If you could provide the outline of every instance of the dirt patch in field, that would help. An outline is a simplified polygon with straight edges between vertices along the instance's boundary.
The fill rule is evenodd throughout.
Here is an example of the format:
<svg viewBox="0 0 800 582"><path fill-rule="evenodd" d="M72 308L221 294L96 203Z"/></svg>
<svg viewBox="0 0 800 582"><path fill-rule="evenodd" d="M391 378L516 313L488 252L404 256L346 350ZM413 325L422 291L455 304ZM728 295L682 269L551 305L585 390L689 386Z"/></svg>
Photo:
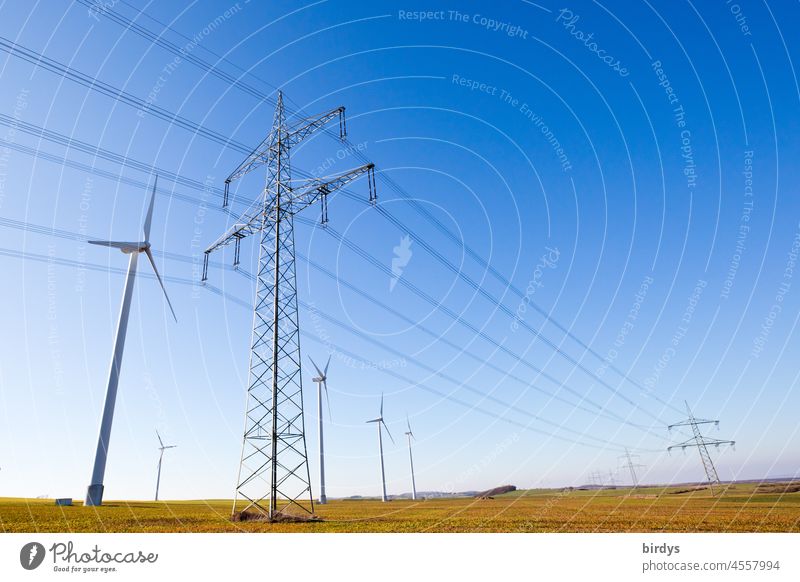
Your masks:
<svg viewBox="0 0 800 582"><path fill-rule="evenodd" d="M786 483L764 484L758 485L757 489L757 493L793 493L800 492L800 483L795 482L793 483Z"/></svg>
<svg viewBox="0 0 800 582"><path fill-rule="evenodd" d="M672 495L677 495L696 492L708 489L708 486L698 486L695 487L673 491L668 492L667 494Z"/></svg>
<svg viewBox="0 0 800 582"><path fill-rule="evenodd" d="M243 511L232 514L232 521L237 522L253 521L273 523L296 523L319 522L323 520L315 515L303 515L278 513L272 518L261 512Z"/></svg>
<svg viewBox="0 0 800 582"><path fill-rule="evenodd" d="M480 493L475 496L476 499L493 499L495 495L500 495L512 492L517 490L516 486L510 485L505 486L497 487Z"/></svg>

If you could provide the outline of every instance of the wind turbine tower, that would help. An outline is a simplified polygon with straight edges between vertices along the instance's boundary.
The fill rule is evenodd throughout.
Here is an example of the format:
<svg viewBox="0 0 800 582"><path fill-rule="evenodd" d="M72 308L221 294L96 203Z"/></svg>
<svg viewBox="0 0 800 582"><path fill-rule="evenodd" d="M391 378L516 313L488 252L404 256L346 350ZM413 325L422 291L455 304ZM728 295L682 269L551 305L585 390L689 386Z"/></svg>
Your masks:
<svg viewBox="0 0 800 582"><path fill-rule="evenodd" d="M412 500L416 500L417 498L415 482L414 468L411 443L412 439L416 440L413 434L412 430L410 426L410 422L407 415L407 426L408 430L405 434L407 437L408 443L409 457L411 473L412 495Z"/></svg>
<svg viewBox="0 0 800 582"><path fill-rule="evenodd" d="M386 428L387 433L394 444L394 441L389 430L384 421L383 416L383 393L381 397L379 417L365 422L370 423L374 423L377 425L380 463L382 490L382 501L387 503L388 499L386 489L385 471L383 454L382 439L382 427Z"/></svg>
<svg viewBox="0 0 800 582"><path fill-rule="evenodd" d="M115 248L130 256L128 268L112 357L106 394L92 474L84 505L89 507L102 505L104 490L104 477L116 398L131 302L139 254L144 253L150 262L157 279L164 293L168 305L176 322L176 317L162 280L156 267L151 250L150 235L157 181L156 176L148 209L143 228L143 242L87 241L91 244Z"/></svg>
<svg viewBox="0 0 800 582"><path fill-rule="evenodd" d="M327 387L327 372L330 361L330 355L323 371L322 372L310 356L309 359L319 375L311 380L317 384L318 439L319 449L320 492L318 502L320 504L327 504L325 488L324 454L323 427L322 398L322 389L324 386L329 412L329 420L331 418L329 395Z"/></svg>
<svg viewBox="0 0 800 582"><path fill-rule="evenodd" d="M158 501L158 498L160 482L162 464L164 452L166 449L176 448L176 445L165 446L162 440L158 431L156 431L157 435L160 445L159 449L160 453L158 464L157 479L155 494L155 501Z"/></svg>

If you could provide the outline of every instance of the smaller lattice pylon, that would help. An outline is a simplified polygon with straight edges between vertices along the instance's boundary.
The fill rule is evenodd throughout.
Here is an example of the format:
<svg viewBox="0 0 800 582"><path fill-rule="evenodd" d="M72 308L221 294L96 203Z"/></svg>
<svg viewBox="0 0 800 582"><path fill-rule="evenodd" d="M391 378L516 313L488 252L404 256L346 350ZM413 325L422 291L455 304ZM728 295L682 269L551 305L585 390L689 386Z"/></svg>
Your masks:
<svg viewBox="0 0 800 582"><path fill-rule="evenodd" d="M639 455L634 454L632 455L627 447L625 449L625 454L620 456L619 459L624 461L622 468L625 468L629 470L631 477L632 486L634 489L638 487L638 480L636 472L636 468L645 468L645 465L635 462Z"/></svg>
<svg viewBox="0 0 800 582"><path fill-rule="evenodd" d="M735 445L735 441L731 440L723 440L707 437L702 434L699 427L704 424L714 424L719 427L719 420L699 419L694 417L687 401L686 404L688 419L669 425L668 430L677 427L684 426L688 426L692 428L693 436L684 442L673 445L667 448L668 452L676 448L680 448L684 450L688 447L697 447L707 478L708 483L713 496L715 494L714 486L720 486L721 483L715 466L708 450L708 446L714 446L718 448L722 445Z"/></svg>

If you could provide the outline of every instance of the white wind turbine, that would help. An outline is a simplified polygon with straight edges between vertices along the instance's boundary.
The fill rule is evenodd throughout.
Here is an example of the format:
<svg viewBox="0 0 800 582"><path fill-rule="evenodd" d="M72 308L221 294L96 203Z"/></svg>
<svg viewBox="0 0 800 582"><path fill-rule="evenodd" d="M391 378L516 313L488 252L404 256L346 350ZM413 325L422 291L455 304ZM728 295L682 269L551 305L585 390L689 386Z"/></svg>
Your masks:
<svg viewBox="0 0 800 582"><path fill-rule="evenodd" d="M166 449L176 448L176 445L165 446L162 440L158 431L156 431L157 435L160 445L159 449L160 451L160 455L158 465L157 477L157 481L155 495L155 501L158 501L158 497L160 482L161 470L164 452Z"/></svg>
<svg viewBox="0 0 800 582"><path fill-rule="evenodd" d="M413 501L417 499L415 481L413 460L411 444L412 439L416 440L414 436L410 426L410 422L407 415L407 424L408 430L405 434L408 440L408 444L409 456L411 472L412 496Z"/></svg>
<svg viewBox="0 0 800 582"><path fill-rule="evenodd" d="M327 500L325 490L324 454L323 433L322 394L322 388L324 387L327 400L330 420L330 406L329 395L327 387L327 372L330 361L330 355L323 371L321 371L314 361L308 357L319 375L311 380L317 384L318 420L319 463L320 477L320 493L318 501L319 504L326 504Z"/></svg>
<svg viewBox="0 0 800 582"><path fill-rule="evenodd" d="M378 430L378 442L379 446L380 462L382 485L382 501L387 502L388 500L386 490L386 484L383 454L382 439L382 424L393 443L394 441L389 430L384 421L383 416L383 394L381 395L380 412L379 417L365 422L370 423L376 423Z"/></svg>
<svg viewBox="0 0 800 582"><path fill-rule="evenodd" d="M103 482L121 366L132 295L136 273L139 253L145 253L151 264L173 316L178 321L154 261L149 242L157 180L156 176L148 209L143 228L143 242L87 241L92 244L119 249L122 253L130 255L125 286L110 369L108 383L92 475L85 502L85 506L98 506L102 504L104 488Z"/></svg>

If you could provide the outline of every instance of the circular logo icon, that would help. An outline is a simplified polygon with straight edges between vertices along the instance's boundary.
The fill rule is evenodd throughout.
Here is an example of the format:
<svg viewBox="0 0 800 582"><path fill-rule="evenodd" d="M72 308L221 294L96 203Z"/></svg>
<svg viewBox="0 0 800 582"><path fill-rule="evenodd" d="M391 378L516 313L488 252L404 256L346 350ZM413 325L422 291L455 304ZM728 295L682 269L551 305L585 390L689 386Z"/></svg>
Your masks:
<svg viewBox="0 0 800 582"><path fill-rule="evenodd" d="M30 542L23 546L20 552L20 562L23 568L27 570L33 570L40 566L44 559L46 554L44 546L37 542Z"/></svg>

